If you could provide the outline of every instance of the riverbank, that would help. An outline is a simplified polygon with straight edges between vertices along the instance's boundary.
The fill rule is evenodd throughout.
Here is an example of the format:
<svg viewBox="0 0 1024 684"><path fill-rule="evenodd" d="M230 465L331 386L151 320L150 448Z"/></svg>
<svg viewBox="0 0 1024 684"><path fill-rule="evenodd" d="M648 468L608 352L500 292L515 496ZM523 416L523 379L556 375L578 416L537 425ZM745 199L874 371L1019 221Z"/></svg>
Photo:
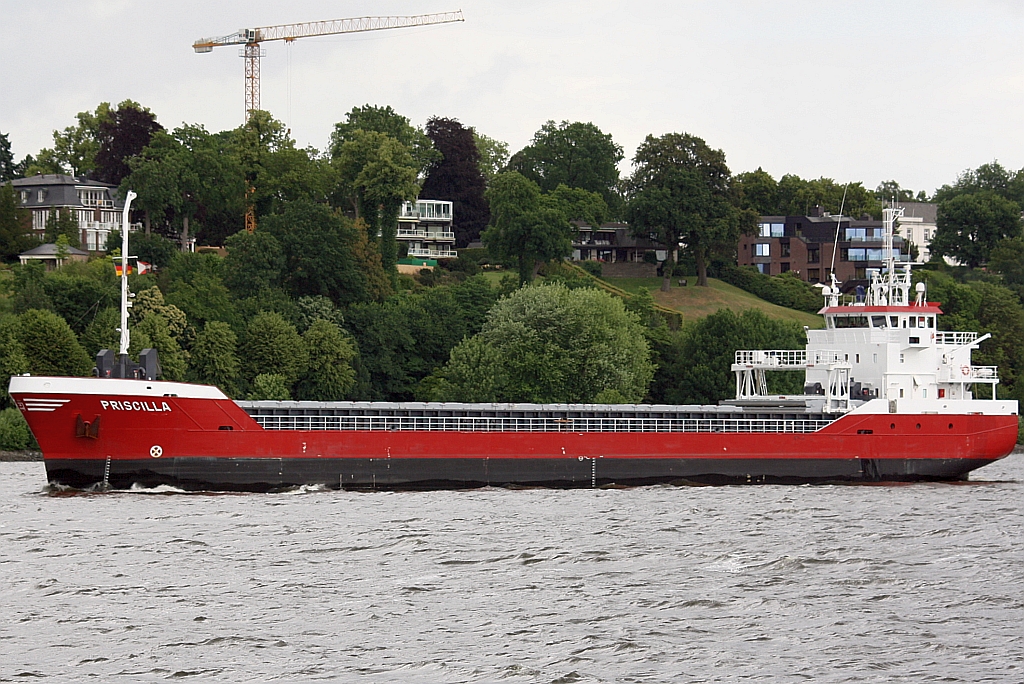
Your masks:
<svg viewBox="0 0 1024 684"><path fill-rule="evenodd" d="M43 461L42 452L34 450L4 451L0 449L0 462L20 462Z"/></svg>

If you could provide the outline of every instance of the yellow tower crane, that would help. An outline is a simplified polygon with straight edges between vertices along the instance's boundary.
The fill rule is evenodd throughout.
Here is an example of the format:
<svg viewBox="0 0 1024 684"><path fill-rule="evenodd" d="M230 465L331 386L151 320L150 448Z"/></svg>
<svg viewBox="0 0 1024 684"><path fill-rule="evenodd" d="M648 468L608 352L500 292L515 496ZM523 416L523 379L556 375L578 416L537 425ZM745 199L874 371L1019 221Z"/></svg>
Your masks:
<svg viewBox="0 0 1024 684"><path fill-rule="evenodd" d="M227 36L199 39L192 45L196 53L209 53L216 47L235 45L245 46L239 53L245 60L245 103L247 120L253 111L260 109L260 58L265 55L260 43L276 40L291 42L299 38L415 27L458 22L464 21L462 10L451 12L404 16L374 16L289 24L240 30ZM255 229L255 215L249 199L253 192L252 185L247 185L246 231L251 232Z"/></svg>

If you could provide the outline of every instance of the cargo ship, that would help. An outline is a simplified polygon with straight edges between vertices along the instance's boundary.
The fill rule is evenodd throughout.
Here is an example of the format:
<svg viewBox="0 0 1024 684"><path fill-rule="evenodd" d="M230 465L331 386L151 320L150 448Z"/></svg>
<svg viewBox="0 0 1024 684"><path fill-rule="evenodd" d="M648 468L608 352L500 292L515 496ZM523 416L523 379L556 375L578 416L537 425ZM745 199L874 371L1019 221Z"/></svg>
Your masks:
<svg viewBox="0 0 1024 684"><path fill-rule="evenodd" d="M885 209L888 266L870 273L870 281L850 298L834 280L822 288L824 329L808 330L805 350L737 350L732 368L736 378L736 397L713 405L615 405L253 401L233 401L216 387L158 380L159 362L153 349L142 352L139 365L128 360L127 279L122 279L121 354L101 350L93 378L13 376L8 390L40 443L51 487L119 489L168 485L186 490L273 491L308 485L360 490L501 487L591 487L659 484L753 484L954 481L1012 452L1018 435L1018 402L997 398L998 368L972 364L972 353L989 335L938 330L939 304L929 302L923 282L912 287L910 265L894 259L891 233L900 209ZM805 377L803 394L780 395L769 392L769 372L800 371Z"/></svg>

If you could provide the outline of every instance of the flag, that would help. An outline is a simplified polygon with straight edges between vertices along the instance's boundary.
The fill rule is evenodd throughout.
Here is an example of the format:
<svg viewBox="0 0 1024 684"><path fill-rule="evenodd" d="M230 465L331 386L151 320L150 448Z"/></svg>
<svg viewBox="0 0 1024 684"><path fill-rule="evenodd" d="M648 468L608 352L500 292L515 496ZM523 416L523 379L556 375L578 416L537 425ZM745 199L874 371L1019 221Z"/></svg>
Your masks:
<svg viewBox="0 0 1024 684"><path fill-rule="evenodd" d="M122 264L119 263L115 264L116 277L122 277L123 273L123 268ZM131 264L128 264L128 268L127 273L131 275L133 271Z"/></svg>

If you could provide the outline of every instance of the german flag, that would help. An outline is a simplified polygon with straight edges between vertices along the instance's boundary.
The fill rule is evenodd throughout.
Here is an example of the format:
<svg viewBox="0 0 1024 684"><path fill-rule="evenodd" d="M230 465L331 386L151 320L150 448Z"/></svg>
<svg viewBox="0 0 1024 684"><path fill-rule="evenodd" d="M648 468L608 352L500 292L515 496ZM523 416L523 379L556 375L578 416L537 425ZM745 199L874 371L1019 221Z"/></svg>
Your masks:
<svg viewBox="0 0 1024 684"><path fill-rule="evenodd" d="M122 277L123 273L123 267L121 263L116 263L115 265L116 277ZM133 268L131 264L128 264L127 268L127 272L129 275L133 273Z"/></svg>

